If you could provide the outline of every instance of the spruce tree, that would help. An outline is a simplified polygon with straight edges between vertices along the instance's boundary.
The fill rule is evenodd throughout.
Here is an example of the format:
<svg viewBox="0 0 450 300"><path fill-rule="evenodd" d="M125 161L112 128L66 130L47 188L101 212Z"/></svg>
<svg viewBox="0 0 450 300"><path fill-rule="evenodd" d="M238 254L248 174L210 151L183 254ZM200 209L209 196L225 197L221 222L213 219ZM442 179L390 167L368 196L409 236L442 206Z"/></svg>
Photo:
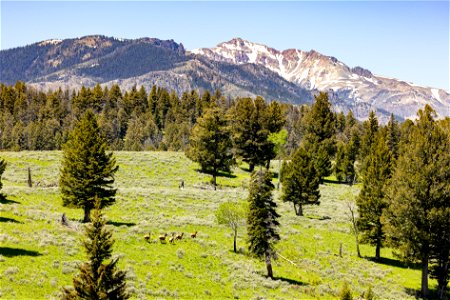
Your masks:
<svg viewBox="0 0 450 300"><path fill-rule="evenodd" d="M2 176L6 168L6 164L7 165L5 160L4 159L0 159L0 199L4 197L2 193L1 194L2 185L3 187L2 180Z"/></svg>
<svg viewBox="0 0 450 300"><path fill-rule="evenodd" d="M92 223L85 227L85 239L83 242L83 246L87 255L88 261L79 266L80 273L73 278L73 288L63 287L62 299L127 299L131 296L126 292L126 273L117 268L118 258L111 259L112 254L112 247L114 243L112 236L112 231L106 228L106 222L103 217L100 209L101 201L97 198ZM107 263L103 261L112 259Z"/></svg>
<svg viewBox="0 0 450 300"><path fill-rule="evenodd" d="M233 121L232 132L234 146L237 156L241 157L243 161L249 163L249 170L251 173L256 165L264 165L268 167L270 160L276 156L274 148L275 146L268 138L270 134L279 131L284 123L284 118L281 112L279 105L273 103L268 106L264 99L260 97L256 97L256 99L247 98L239 99L231 111Z"/></svg>
<svg viewBox="0 0 450 300"><path fill-rule="evenodd" d="M321 180L326 176L330 175L332 171L331 159L334 155L336 151L336 141L335 136L336 132L335 123L335 116L331 108L331 104L328 98L328 94L322 92L318 95L314 96L315 100L307 117L305 140L305 146L308 152L312 153L313 159L315 163L315 166Z"/></svg>
<svg viewBox="0 0 450 300"><path fill-rule="evenodd" d="M334 171L337 181L341 182L345 180L345 176L346 164L347 164L346 159L346 151L344 143L340 142L339 142L337 146L337 150L336 154L334 167Z"/></svg>
<svg viewBox="0 0 450 300"><path fill-rule="evenodd" d="M63 202L63 206L72 206L84 209L84 222L90 222L90 212L94 207L94 200L97 196L101 201L101 208L113 204L115 200L116 189L113 188L114 176L118 169L112 153L106 153L107 144L101 133L95 117L92 111L88 110L85 114L76 124L73 130L70 134L67 142L63 147L63 158L59 184L62 195Z"/></svg>
<svg viewBox="0 0 450 300"><path fill-rule="evenodd" d="M303 205L320 204L319 200L320 198L319 185L320 179L311 156L303 147L300 147L294 154L291 161L285 168L283 176L283 189L282 200L286 202L292 202L293 204L296 215L303 216Z"/></svg>
<svg viewBox="0 0 450 300"><path fill-rule="evenodd" d="M276 252L274 248L275 243L279 241L280 237L277 230L280 223L276 220L280 217L276 211L277 206L273 199L272 193L274 186L271 181L272 177L271 172L262 169L252 173L249 191L249 210L247 220L247 228L249 247L249 252L261 259L265 260L268 276L273 279L273 274L271 260L276 257Z"/></svg>
<svg viewBox="0 0 450 300"><path fill-rule="evenodd" d="M232 142L230 138L230 130L224 111L217 107L213 107L208 109L207 109L203 116L197 119L197 123L193 128L191 133L188 150L186 152L187 157L200 164L202 170L207 171L212 173L214 190L217 187L216 178L220 170L229 172L234 160L232 150Z"/></svg>
<svg viewBox="0 0 450 300"><path fill-rule="evenodd" d="M428 297L428 282L430 258L444 250L450 248L450 240L447 232L450 227L450 199L450 141L447 133L439 127L434 119L435 113L429 105L418 113L419 118L409 133L409 141L403 144L387 193L391 202L385 214L385 219L389 235L405 257L414 261L420 261L422 265L422 276L421 291L424 298ZM438 280L440 290L445 290L445 280Z"/></svg>
<svg viewBox="0 0 450 300"><path fill-rule="evenodd" d="M375 256L376 261L380 259L380 250L383 245L385 238L385 232L381 220L383 211L387 208L388 204L384 190L384 186L391 176L392 170L392 157L383 134L379 131L374 141L374 145L369 152L365 160L366 170L363 176L363 186L357 199L357 203L359 215L357 222L359 230L362 234L362 243L368 243L376 247Z"/></svg>
<svg viewBox="0 0 450 300"><path fill-rule="evenodd" d="M363 174L366 168L365 165L366 158L371 151L371 149L375 143L376 135L379 129L379 125L378 120L374 112L375 111L370 111L368 119L363 124L364 132L361 139L360 152L359 150L360 157L360 161L362 161L361 172Z"/></svg>
<svg viewBox="0 0 450 300"><path fill-rule="evenodd" d="M400 130L397 122L395 119L393 114L391 114L389 121L386 127L386 131L387 131L386 135L387 143L388 147L392 154L394 159L398 158L398 153L400 138Z"/></svg>

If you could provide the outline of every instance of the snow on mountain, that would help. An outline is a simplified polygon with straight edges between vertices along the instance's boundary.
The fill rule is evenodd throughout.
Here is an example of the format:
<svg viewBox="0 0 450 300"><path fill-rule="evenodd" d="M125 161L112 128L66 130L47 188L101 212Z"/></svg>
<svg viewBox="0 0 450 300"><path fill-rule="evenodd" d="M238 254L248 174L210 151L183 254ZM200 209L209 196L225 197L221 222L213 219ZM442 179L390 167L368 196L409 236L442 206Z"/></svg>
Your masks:
<svg viewBox="0 0 450 300"><path fill-rule="evenodd" d="M336 109L345 111L349 109L360 111L359 118L365 118L369 110L374 109L379 113L386 115L393 113L401 118L408 118L415 117L416 112L428 103L436 110L439 116L443 117L447 116L450 105L450 94L442 89L430 89L395 79L373 75L370 71L360 67L351 68L333 57L321 54L313 50L309 51L304 51L296 49L291 49L280 51L261 44L253 43L236 37L230 41L222 43L212 48L204 48L192 50L191 53L204 56L212 60L226 62L240 65L245 64L255 64L264 66L290 82L307 89L314 91L328 91L332 96ZM359 108L365 106L364 111Z"/></svg>

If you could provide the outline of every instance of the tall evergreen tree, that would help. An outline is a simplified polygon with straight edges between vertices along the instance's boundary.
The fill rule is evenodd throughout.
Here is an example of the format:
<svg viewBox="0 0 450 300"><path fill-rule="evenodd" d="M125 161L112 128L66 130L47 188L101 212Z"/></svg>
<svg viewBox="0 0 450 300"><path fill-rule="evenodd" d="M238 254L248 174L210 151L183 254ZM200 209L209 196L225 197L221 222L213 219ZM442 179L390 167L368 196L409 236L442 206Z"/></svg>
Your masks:
<svg viewBox="0 0 450 300"><path fill-rule="evenodd" d="M431 256L440 252L439 249L448 249L450 245L448 234L444 234L450 227L450 218L446 217L450 211L450 141L447 134L439 127L434 119L435 113L429 105L418 113L419 119L411 129L409 142L405 143L396 164L396 168L387 191L390 201L385 217L388 231L393 241L399 248L404 256L412 260L422 262L422 277L421 288L422 296L428 298L428 288L429 264ZM438 284L444 284L444 280L438 280ZM445 287L440 286L442 291Z"/></svg>
<svg viewBox="0 0 450 300"><path fill-rule="evenodd" d="M376 246L375 260L380 260L380 251L385 239L385 232L381 220L383 211L387 208L388 204L385 194L384 187L387 181L390 179L392 171L392 156L387 145L384 135L380 131L377 135L374 141L374 147L372 147L366 158L366 170L363 176L363 186L357 199L357 203L359 215L357 222L359 230L362 234L362 242Z"/></svg>
<svg viewBox="0 0 450 300"><path fill-rule="evenodd" d="M305 140L305 146L307 151L311 152L315 163L315 167L321 180L326 176L330 175L332 171L331 160L335 153L336 149L336 143L335 136L336 132L335 123L335 116L328 98L328 94L322 92L318 95L314 96L315 100L307 117Z"/></svg>
<svg viewBox="0 0 450 300"><path fill-rule="evenodd" d="M273 272L271 262L272 258L276 258L276 252L274 248L275 243L279 241L280 237L277 230L279 224L278 220L279 216L276 210L277 206L273 199L272 193L274 186L271 181L273 176L270 171L260 169L252 173L249 191L249 210L247 220L247 228L249 247L249 252L261 259L265 260L268 276L273 279Z"/></svg>
<svg viewBox="0 0 450 300"><path fill-rule="evenodd" d="M391 114L389 121L386 127L386 131L387 131L386 135L387 143L388 147L392 154L395 160L398 156L400 137L400 130L397 122L395 119L393 114Z"/></svg>
<svg viewBox="0 0 450 300"><path fill-rule="evenodd" d="M319 199L320 199L319 184L319 176L311 156L303 147L300 147L294 154L290 163L285 166L283 177L283 189L282 200L286 202L292 202L293 204L296 215L303 216L303 205L320 204Z"/></svg>
<svg viewBox="0 0 450 300"><path fill-rule="evenodd" d="M375 143L376 136L379 129L379 123L374 111L370 111L368 119L363 124L364 132L361 139L360 156L360 160L364 162L366 157L367 156L368 156L371 151L371 149ZM365 167L363 162L362 171L363 173L365 168Z"/></svg>
<svg viewBox="0 0 450 300"><path fill-rule="evenodd" d="M2 176L6 168L6 164L7 165L5 160L4 159L0 159L0 200L3 196L4 197L2 193L1 192L2 186L3 188L2 180Z"/></svg>
<svg viewBox="0 0 450 300"><path fill-rule="evenodd" d="M276 104L272 104L268 107L264 99L260 97L256 97L256 99L247 98L239 99L232 110L232 117L233 121L232 132L236 154L249 164L249 170L253 172L255 165L264 165L267 167L269 163L276 155L274 148L275 146L268 138L271 133L279 131L284 123L284 118L281 113L279 106Z"/></svg>
<svg viewBox="0 0 450 300"><path fill-rule="evenodd" d="M351 185L355 180L356 176L355 164L359 148L360 142L358 133L355 127L351 133L350 139L346 144L340 143L338 145L335 164L334 168L336 177L338 181L343 181Z"/></svg>
<svg viewBox="0 0 450 300"><path fill-rule="evenodd" d="M232 150L232 142L230 138L230 130L224 111L217 107L213 107L206 110L202 117L198 118L196 124L193 128L190 138L189 148L186 152L187 157L194 161L199 163L203 171L211 171L213 178L213 184L215 190L216 188L216 178L220 170L229 172L230 168L234 161Z"/></svg>
<svg viewBox="0 0 450 300"><path fill-rule="evenodd" d="M131 296L126 292L126 273L117 268L118 258L112 259L107 263L103 262L111 258L114 241L112 237L112 231L106 228L106 222L103 217L100 209L101 201L97 199L93 216L92 224L85 227L85 239L83 243L87 256L88 262L84 263L79 266L80 273L73 278L73 288L63 288L62 299L127 299Z"/></svg>
<svg viewBox="0 0 450 300"><path fill-rule="evenodd" d="M92 111L88 110L83 117L79 120L70 134L69 139L63 147L63 158L59 184L61 191L64 206L72 206L84 209L84 222L90 222L90 212L94 207L94 200L96 197L100 199L102 208L113 204L115 200L116 189L112 186L114 182L114 174L119 170L112 153L106 153L106 142L101 133L95 117Z"/></svg>

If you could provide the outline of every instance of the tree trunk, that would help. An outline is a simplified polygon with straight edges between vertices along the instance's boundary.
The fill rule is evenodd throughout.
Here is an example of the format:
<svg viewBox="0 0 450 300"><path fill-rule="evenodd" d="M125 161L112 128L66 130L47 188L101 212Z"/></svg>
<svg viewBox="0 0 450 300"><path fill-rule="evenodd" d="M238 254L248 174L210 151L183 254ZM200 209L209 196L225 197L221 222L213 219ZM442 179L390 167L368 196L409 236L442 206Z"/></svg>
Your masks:
<svg viewBox="0 0 450 300"><path fill-rule="evenodd" d="M268 160L266 164L266 170L269 170L270 168L270 162L272 161Z"/></svg>
<svg viewBox="0 0 450 300"><path fill-rule="evenodd" d="M267 276L272 279L273 279L273 273L271 261L271 257L269 253L266 252L266 256L265 258L267 270Z"/></svg>
<svg viewBox="0 0 450 300"><path fill-rule="evenodd" d="M298 206L297 216L303 216L303 211L302 206L300 203Z"/></svg>
<svg viewBox="0 0 450 300"><path fill-rule="evenodd" d="M90 223L91 221L90 217L90 213L91 209L86 207L84 209L84 216L83 223Z"/></svg>
<svg viewBox="0 0 450 300"><path fill-rule="evenodd" d="M279 159L278 162L279 162L278 167L278 175L277 190L281 189L280 188L280 184L281 172L281 159Z"/></svg>
<svg viewBox="0 0 450 300"><path fill-rule="evenodd" d="M448 259L449 255L447 254L443 256L441 256L441 261L443 258L443 262L441 268L442 268L442 272L440 272L440 275L438 279L438 295L439 299L444 299L448 280L449 276L449 261Z"/></svg>
<svg viewBox="0 0 450 300"><path fill-rule="evenodd" d="M444 258L444 262L443 262L441 267L442 269L438 278L438 298L441 299L445 299L446 290L449 273L448 271L449 263L448 259ZM440 258L443 259L443 257Z"/></svg>
<svg viewBox="0 0 450 300"><path fill-rule="evenodd" d="M253 163L249 163L249 171L251 172L255 171L254 170L255 165Z"/></svg>
<svg viewBox="0 0 450 300"><path fill-rule="evenodd" d="M30 187L31 189L32 185L32 181L31 170L29 166L28 168L28 187Z"/></svg>
<svg viewBox="0 0 450 300"><path fill-rule="evenodd" d="M237 228L235 228L234 233L234 245L233 243L234 248L234 252L237 253Z"/></svg>
<svg viewBox="0 0 450 300"><path fill-rule="evenodd" d="M217 186L216 179L216 171L214 168L213 173L213 183L214 189L215 191Z"/></svg>
<svg viewBox="0 0 450 300"><path fill-rule="evenodd" d="M358 236L359 235L355 234L356 245L357 253L358 258L361 258L361 256L359 244Z"/></svg>
<svg viewBox="0 0 450 300"><path fill-rule="evenodd" d="M378 261L380 260L380 256L381 244L381 240L379 237L377 240L376 249L375 260Z"/></svg>
<svg viewBox="0 0 450 300"><path fill-rule="evenodd" d="M428 252L427 252L423 254L422 263L422 270L421 289L422 297L426 299L428 298L428 259Z"/></svg>

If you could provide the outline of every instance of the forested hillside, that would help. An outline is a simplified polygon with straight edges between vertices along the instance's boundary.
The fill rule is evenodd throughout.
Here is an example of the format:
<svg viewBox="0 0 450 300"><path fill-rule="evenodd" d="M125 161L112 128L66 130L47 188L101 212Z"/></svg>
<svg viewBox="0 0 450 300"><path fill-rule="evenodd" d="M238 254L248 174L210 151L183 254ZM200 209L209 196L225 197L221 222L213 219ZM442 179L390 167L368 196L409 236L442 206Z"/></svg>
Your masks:
<svg viewBox="0 0 450 300"><path fill-rule="evenodd" d="M331 208L330 215L314 216L320 221L334 219L329 225L351 227L350 232L330 227L333 236L355 241L358 267L367 263L361 260L360 243L374 246L364 256L380 264L416 263L412 267L420 267L422 275L420 293L425 298L431 295L444 299L447 295L450 253L449 223L450 217L450 119L436 120L436 114L428 104L418 112L416 121L397 122L392 115L386 127L380 124L374 112L362 123L356 120L351 111L346 115L334 112L326 93L319 93L311 106L297 106L265 101L262 97L229 99L222 96L220 91L199 93L194 90L180 95L155 86L148 92L142 87L123 92L116 84L109 89L98 85L93 88L82 87L79 91L38 91L19 82L14 86L1 85L0 104L0 150L63 150L62 163L54 157L58 154L44 153L41 158L53 157L51 163L42 162L43 167L62 165L57 184L54 173L47 178L41 171L38 183L33 185L32 170L28 167L28 188L53 197L61 197L54 186L59 186L65 209L80 208L84 210L84 222L90 222L90 211L96 207L94 223L105 226L105 222L99 219L97 210L116 205L116 191L122 203L137 200L147 209L152 200L147 198L147 191L163 183L161 201L150 215L135 214L135 205L126 205L126 214L116 213L133 231L132 243L139 243L138 235L148 232L142 239L149 242L155 223L141 223L150 216L159 220L179 215L178 207L182 210L180 222L169 222L167 226L156 226L161 242L169 241L173 245L180 226L194 231L190 236L195 239L199 228L213 236L207 257L214 256L214 263L221 265L225 256L217 257L211 249L219 238L212 224L212 209L217 210L216 219L221 224L220 212L227 209L239 211L238 202L246 213L238 221L246 220L248 250L242 260L258 258L265 262L268 278L288 283L274 286L276 296L279 286L298 289L302 284L297 268L306 262L305 270L316 269L299 256L303 250L290 250L289 237L296 239L303 233L321 227L316 221L301 229L298 224L314 206ZM180 167L167 171L160 165L156 168L133 155L117 165L113 153L106 150L182 150L197 166L191 163L185 173L179 173ZM0 183L2 204L22 204L7 197L27 197L23 203L32 207L34 196L21 189L22 179L17 177L23 165L19 154L9 152L0 162ZM197 202L204 189L217 191L213 202L201 198L201 208L209 207L197 221L197 228L182 218L199 212L177 204L167 216L168 203L187 200ZM307 276L311 289L301 289L301 295L318 296L337 296L337 290L327 274ZM8 234L1 236L10 246L0 249L5 256L16 256L13 246L20 240ZM327 256L326 264L334 265L335 259L325 244L322 253L315 251L311 254L315 265L317 257ZM170 286L172 293L154 292L155 281L149 287L150 294L177 297L179 291L164 280L163 286ZM273 271L273 262L279 255L286 261L279 272L290 277L278 277ZM28 209L8 210L9 214L20 214L29 226ZM402 262L389 260L381 249L390 248ZM390 297L381 287L393 282L384 282L375 286L379 295ZM157 159L167 155L159 151L152 163L156 165L165 163ZM354 286L365 298L370 298L370 289L364 294L359 284ZM429 291L429 278L437 279L437 286ZM200 294L182 289L182 295L198 297ZM131 179L115 182L115 172L121 175ZM403 290L393 295L401 297L415 292ZM6 275L15 275L20 271L11 266ZM338 196L326 187L330 185L334 190L341 183ZM186 253L181 249L175 253L181 260ZM140 259L140 254L124 249L136 259ZM66 227L69 222L64 214L60 223ZM418 284L400 283L405 287L418 288ZM248 295L248 284L242 287L244 297ZM59 208L52 202L51 207L56 215ZM167 162L178 166L180 158ZM190 195L184 195L185 179ZM358 183L359 194L350 187ZM127 267L126 274L134 274L134 269ZM289 229L279 229L282 220ZM339 257L344 257L341 240ZM49 227L62 235L61 228ZM212 180L204 183L205 176L210 175ZM239 201L246 196L248 206ZM11 215L4 221L15 223ZM349 293L343 281L343 294ZM166 196L179 199L167 202ZM11 233L24 238L19 231ZM131 294L139 293L130 286ZM8 170L11 162L15 172ZM125 277L120 276L122 288ZM191 275L186 275L189 286ZM139 283L147 292L146 284ZM16 291L7 291L13 297ZM35 247L32 240L28 247ZM172 230L171 238L166 230ZM81 267L80 272L89 272Z"/></svg>

